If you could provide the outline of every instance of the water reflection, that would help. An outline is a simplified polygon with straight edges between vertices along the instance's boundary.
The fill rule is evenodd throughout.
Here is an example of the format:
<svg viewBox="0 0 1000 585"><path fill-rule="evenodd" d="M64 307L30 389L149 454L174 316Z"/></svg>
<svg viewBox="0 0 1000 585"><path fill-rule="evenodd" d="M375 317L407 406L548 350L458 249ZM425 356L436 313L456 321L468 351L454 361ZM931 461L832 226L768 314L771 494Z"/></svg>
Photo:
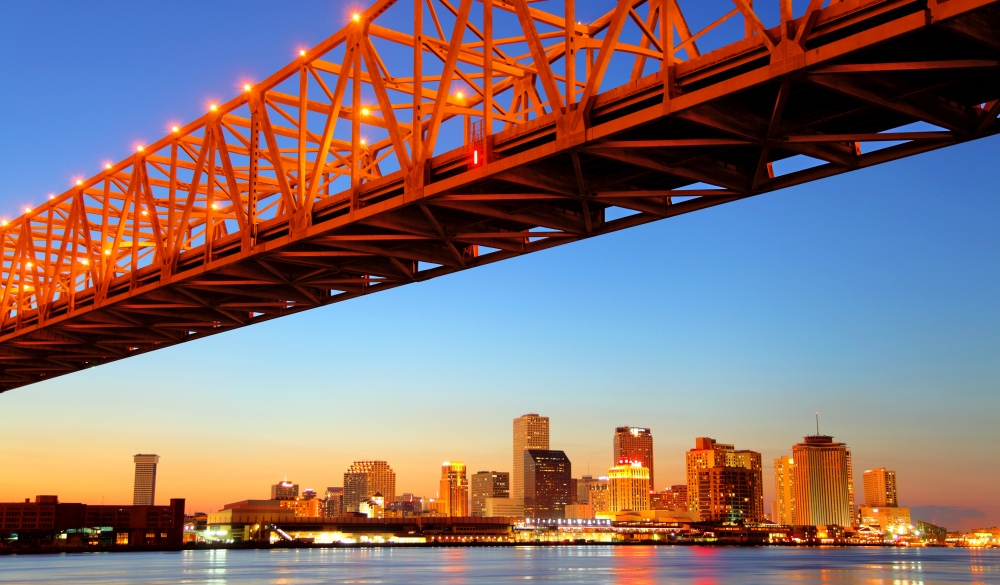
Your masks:
<svg viewBox="0 0 1000 585"><path fill-rule="evenodd" d="M824 584L917 585L1000 582L1000 550L969 551L958 549L846 549L606 546L444 548L292 549L271 550L191 551L164 553L91 554L0 557L0 584L27 584L73 583L83 585L139 584L250 585L445 583L450 585L493 584L522 584L526 581L573 584L652 585L662 583L685 585L746 585L762 583Z"/></svg>

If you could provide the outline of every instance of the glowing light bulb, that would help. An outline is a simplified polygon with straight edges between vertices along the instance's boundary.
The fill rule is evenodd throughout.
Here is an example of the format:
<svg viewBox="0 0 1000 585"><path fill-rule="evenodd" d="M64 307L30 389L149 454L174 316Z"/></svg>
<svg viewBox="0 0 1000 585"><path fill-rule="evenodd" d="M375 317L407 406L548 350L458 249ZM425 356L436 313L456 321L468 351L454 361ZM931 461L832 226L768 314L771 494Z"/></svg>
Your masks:
<svg viewBox="0 0 1000 585"><path fill-rule="evenodd" d="M355 22L360 22L361 16L359 13L354 13L352 16L352 20Z"/></svg>
<svg viewBox="0 0 1000 585"><path fill-rule="evenodd" d="M87 258L83 258L79 261L84 265L89 265L89 261Z"/></svg>
<svg viewBox="0 0 1000 585"><path fill-rule="evenodd" d="M29 269L33 268L33 263L31 262L27 262L26 264L26 268Z"/></svg>
<svg viewBox="0 0 1000 585"><path fill-rule="evenodd" d="M299 52L299 56L304 57L306 55L306 51L304 50L300 50Z"/></svg>
<svg viewBox="0 0 1000 585"><path fill-rule="evenodd" d="M148 211L146 210L142 210L141 214L144 216L148 216Z"/></svg>
<svg viewBox="0 0 1000 585"><path fill-rule="evenodd" d="M4 219L5 220L0 220L0 226L6 226L8 225L8 221Z"/></svg>
<svg viewBox="0 0 1000 585"><path fill-rule="evenodd" d="M464 98L464 96L463 92L460 91L456 93L456 97L460 100Z"/></svg>
<svg viewBox="0 0 1000 585"><path fill-rule="evenodd" d="M210 110L214 112L217 111L217 105L213 103L214 104L210 104Z"/></svg>
<svg viewBox="0 0 1000 585"><path fill-rule="evenodd" d="M361 145L365 145L366 143L366 139L363 138L359 140Z"/></svg>
<svg viewBox="0 0 1000 585"><path fill-rule="evenodd" d="M249 84L244 84L243 88L245 92L250 92L252 88L253 87Z"/></svg>
<svg viewBox="0 0 1000 585"><path fill-rule="evenodd" d="M362 116L368 116L370 113L370 109L368 108L362 108L361 113Z"/></svg>
<svg viewBox="0 0 1000 585"><path fill-rule="evenodd" d="M106 249L105 248L104 253L106 256L111 254L111 250L110 249Z"/></svg>
<svg viewBox="0 0 1000 585"><path fill-rule="evenodd" d="M50 194L49 196L49 200L54 200L55 197L54 194Z"/></svg>
<svg viewBox="0 0 1000 585"><path fill-rule="evenodd" d="M141 145L137 147L137 152L143 152L144 150L144 146Z"/></svg>
<svg viewBox="0 0 1000 585"><path fill-rule="evenodd" d="M29 207L26 207L25 209L25 213L29 213L33 210Z"/></svg>
<svg viewBox="0 0 1000 585"><path fill-rule="evenodd" d="M81 180L77 180L76 183L77 186L81 186L83 183L83 181Z"/></svg>
<svg viewBox="0 0 1000 585"><path fill-rule="evenodd" d="M213 203L212 202L211 207L213 210L217 210L218 209L218 205L217 203Z"/></svg>
<svg viewBox="0 0 1000 585"><path fill-rule="evenodd" d="M175 133L179 132L179 127L175 125L171 127L171 129L173 133Z"/></svg>
<svg viewBox="0 0 1000 585"><path fill-rule="evenodd" d="M106 163L105 168L107 169L111 169L112 167L113 166L109 163Z"/></svg>

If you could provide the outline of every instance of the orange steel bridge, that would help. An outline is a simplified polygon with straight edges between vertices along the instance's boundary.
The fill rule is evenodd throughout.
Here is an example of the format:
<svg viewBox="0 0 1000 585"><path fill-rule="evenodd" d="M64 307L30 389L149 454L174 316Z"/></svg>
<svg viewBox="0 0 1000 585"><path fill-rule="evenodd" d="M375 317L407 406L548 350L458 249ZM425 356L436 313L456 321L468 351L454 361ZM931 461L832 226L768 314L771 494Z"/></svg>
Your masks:
<svg viewBox="0 0 1000 585"><path fill-rule="evenodd" d="M1000 132L1000 0L795 0L719 0L585 0L605 6L607 13L587 25L576 21L574 0L536 4L523 0L380 0L330 37L229 102L217 104L203 115L2 226L3 252L0 310L0 391L269 319L858 169ZM714 24L694 28L682 7L720 6ZM407 22L405 31L384 23Z"/></svg>

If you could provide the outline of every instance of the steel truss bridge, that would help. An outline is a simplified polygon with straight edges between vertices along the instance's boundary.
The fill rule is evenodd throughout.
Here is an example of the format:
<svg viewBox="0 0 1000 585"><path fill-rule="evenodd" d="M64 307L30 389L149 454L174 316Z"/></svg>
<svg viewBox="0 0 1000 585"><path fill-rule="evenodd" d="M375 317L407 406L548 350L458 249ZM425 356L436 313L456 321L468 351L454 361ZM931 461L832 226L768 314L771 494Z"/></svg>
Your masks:
<svg viewBox="0 0 1000 585"><path fill-rule="evenodd" d="M608 11L588 25L577 21L575 0L534 4L524 0L381 0L271 76L108 168L4 225L0 312L0 391L246 325L870 166L1000 132L1000 0L795 0L719 0L590 0ZM720 6L714 23L694 27L689 7Z"/></svg>

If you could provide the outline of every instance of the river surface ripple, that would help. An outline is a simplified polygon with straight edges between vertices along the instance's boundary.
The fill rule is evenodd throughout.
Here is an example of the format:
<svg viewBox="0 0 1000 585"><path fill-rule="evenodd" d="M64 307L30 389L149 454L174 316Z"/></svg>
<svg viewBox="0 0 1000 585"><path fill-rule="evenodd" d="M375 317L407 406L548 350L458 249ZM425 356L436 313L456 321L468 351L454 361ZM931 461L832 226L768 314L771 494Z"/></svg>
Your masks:
<svg viewBox="0 0 1000 585"><path fill-rule="evenodd" d="M949 549L720 547L611 546L306 549L190 551L151 553L98 553L8 556L0 558L0 584L31 584L68 583L85 585L158 584L243 585L440 583L454 585L509 584L530 582L637 585L684 584L699 585L748 585L784 583L862 583L867 585L1000 584L1000 550Z"/></svg>

